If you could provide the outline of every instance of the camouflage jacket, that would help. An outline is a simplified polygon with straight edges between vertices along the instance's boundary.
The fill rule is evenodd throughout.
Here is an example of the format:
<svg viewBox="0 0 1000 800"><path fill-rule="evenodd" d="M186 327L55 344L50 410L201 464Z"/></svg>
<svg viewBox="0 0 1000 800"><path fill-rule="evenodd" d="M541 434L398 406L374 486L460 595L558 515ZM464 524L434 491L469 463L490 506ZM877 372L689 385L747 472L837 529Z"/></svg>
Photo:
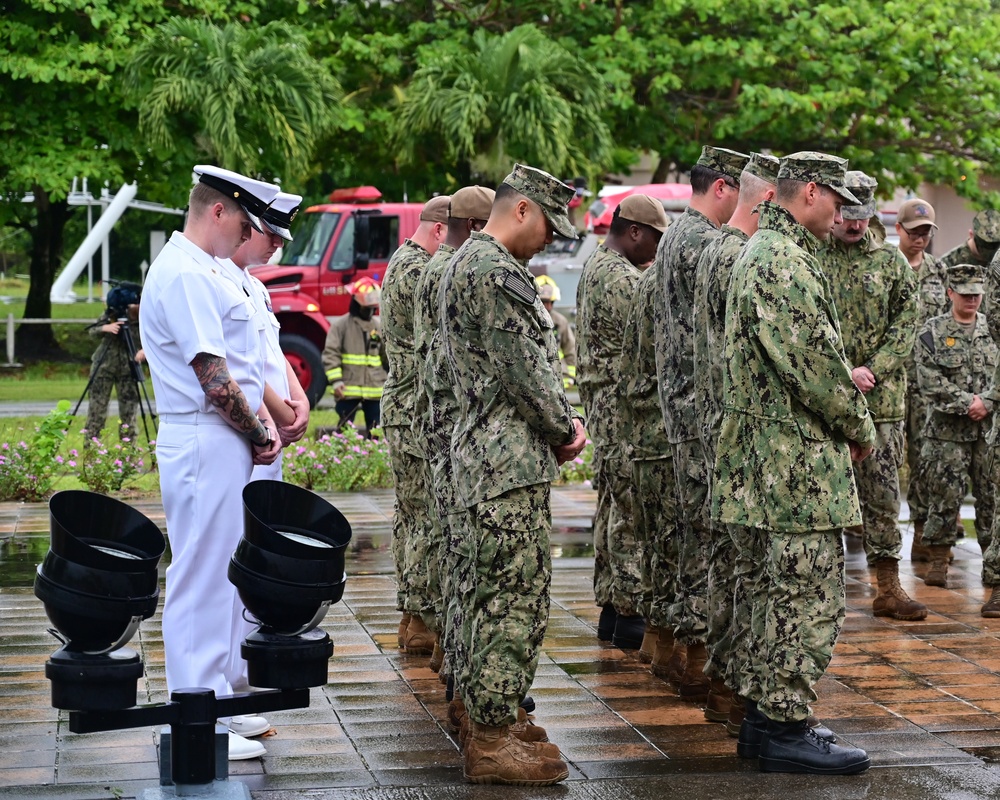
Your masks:
<svg viewBox="0 0 1000 800"><path fill-rule="evenodd" d="M822 244L782 207L766 201L760 207L760 227L735 263L728 293L725 348L724 415L718 443L712 495L712 516L716 521L791 533L828 530L859 524L861 516L848 445L850 439L865 447L875 444L875 429L862 394L854 386L842 346L838 319L827 281L815 256Z"/></svg>
<svg viewBox="0 0 1000 800"><path fill-rule="evenodd" d="M99 338L99 343L92 356L92 371L100 361L102 372L126 376L130 374L132 360L128 350L122 329L118 334L105 333L101 329L103 325L117 321L117 318L112 316L110 311L106 310L93 326L87 328L88 336ZM137 320L129 322L129 330L133 344L137 352L142 348L139 332L139 324Z"/></svg>
<svg viewBox="0 0 1000 800"><path fill-rule="evenodd" d="M641 272L623 256L602 244L591 255L584 266L577 290L576 348L577 380L580 396L589 424L588 431L595 446L606 446L613 441L617 405L616 392L622 347L622 335L635 287Z"/></svg>
<svg viewBox="0 0 1000 800"><path fill-rule="evenodd" d="M723 355L725 336L725 316L727 293L733 265L750 237L743 231L727 224L722 226L720 234L707 245L698 260L695 289L695 308L694 371L695 403L701 427L701 437L707 453L714 454L714 447L722 417Z"/></svg>
<svg viewBox="0 0 1000 800"><path fill-rule="evenodd" d="M643 273L636 287L624 330L620 369L621 379L619 383L619 439L627 448L626 457L635 460L657 459L671 454L671 446L666 434L657 388L654 331L654 307L657 296L656 286L657 274L651 267Z"/></svg>
<svg viewBox="0 0 1000 800"><path fill-rule="evenodd" d="M658 297L654 322L659 399L669 441L674 444L699 438L700 427L695 402L694 373L694 303L695 276L698 260L703 250L720 232L706 216L688 206L682 216L671 224L661 238L653 268L657 271Z"/></svg>
<svg viewBox="0 0 1000 800"><path fill-rule="evenodd" d="M950 313L930 319L919 334L916 347L917 374L922 394L927 398L930 407L923 431L925 437L951 441L974 441L987 433L991 424L990 416L980 421L974 421L966 415L975 395L981 396L988 410L992 410L994 401L989 389L997 363L997 347L989 333L985 317L978 313L974 328L970 329L956 322Z"/></svg>
<svg viewBox="0 0 1000 800"><path fill-rule="evenodd" d="M460 496L467 508L516 488L555 480L559 470L551 447L569 443L574 439L574 418L578 416L569 404L562 386L551 319L538 297L533 277L498 240L487 234L475 231L450 261L443 276L439 302L439 327L459 406L459 416L452 443L452 457Z"/></svg>
<svg viewBox="0 0 1000 800"><path fill-rule="evenodd" d="M418 446L425 450L425 458L429 452L425 446L427 438L432 435L429 404L431 395L430 385L434 360L432 351L439 352L440 337L435 338L438 326L438 299L441 277L456 248L442 243L424 267L418 279L414 293L414 335L415 389L414 412L411 428Z"/></svg>
<svg viewBox="0 0 1000 800"><path fill-rule="evenodd" d="M820 254L820 262L832 291L848 363L853 367L867 366L875 376L876 384L865 396L873 421L877 423L902 421L905 413L906 383L905 361L912 351L917 329L917 278L899 249L885 242L885 229L876 220L857 244L848 245L831 236Z"/></svg>
<svg viewBox="0 0 1000 800"><path fill-rule="evenodd" d="M416 285L424 268L430 257L429 253L410 239L406 239L389 261L382 283L381 305L382 331L389 370L382 397L382 426L411 426L414 414L416 391L416 377L414 327Z"/></svg>

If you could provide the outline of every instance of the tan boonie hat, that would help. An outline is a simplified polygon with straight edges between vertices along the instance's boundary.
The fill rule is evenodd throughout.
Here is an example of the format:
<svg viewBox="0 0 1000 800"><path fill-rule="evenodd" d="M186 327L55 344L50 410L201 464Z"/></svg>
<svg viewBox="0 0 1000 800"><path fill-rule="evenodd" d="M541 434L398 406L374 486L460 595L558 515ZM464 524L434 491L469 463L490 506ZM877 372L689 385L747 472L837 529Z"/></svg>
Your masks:
<svg viewBox="0 0 1000 800"><path fill-rule="evenodd" d="M919 198L913 198L902 203L898 209L896 221L905 229L909 231L919 227L929 225L937 229L935 221L935 211L929 203Z"/></svg>
<svg viewBox="0 0 1000 800"><path fill-rule="evenodd" d="M697 162L698 165L710 168L731 178L738 182L741 174L750 159L748 155L731 150L712 146L704 146Z"/></svg>
<svg viewBox="0 0 1000 800"><path fill-rule="evenodd" d="M876 206L874 193L877 186L876 179L859 170L849 170L846 174L845 185L862 203L856 206L844 206L842 210L842 218L849 220L863 220L868 219L874 215Z"/></svg>
<svg viewBox="0 0 1000 800"><path fill-rule="evenodd" d="M556 233L567 239L575 239L579 236L568 216L568 203L575 197L575 189L543 171L526 165L515 164L511 172L503 182L527 198L538 204Z"/></svg>
<svg viewBox="0 0 1000 800"><path fill-rule="evenodd" d="M947 276L948 288L960 294L983 294L985 290L985 270L981 265L959 264L947 268L946 272Z"/></svg>
<svg viewBox="0 0 1000 800"><path fill-rule="evenodd" d="M621 219L650 226L661 233L665 231L670 223L661 202L647 195L641 194L633 194L623 199L617 208L616 213Z"/></svg>
<svg viewBox="0 0 1000 800"><path fill-rule="evenodd" d="M775 185L777 181L780 162L778 158L773 156L760 153L752 153L749 161L744 169L745 172L764 180L773 185Z"/></svg>
<svg viewBox="0 0 1000 800"><path fill-rule="evenodd" d="M816 151L802 151L785 156L780 161L778 180L787 179L805 182L814 182L829 188L845 200L845 204L860 205L860 200L845 186L845 181L848 163L846 159Z"/></svg>
<svg viewBox="0 0 1000 800"><path fill-rule="evenodd" d="M424 206L419 217L419 221L428 221L438 223L447 223L448 219L448 212L451 196L447 195L440 195L430 199Z"/></svg>
<svg viewBox="0 0 1000 800"><path fill-rule="evenodd" d="M495 196L495 190L483 186L475 185L459 189L451 197L449 216L458 219L467 219L488 220Z"/></svg>
<svg viewBox="0 0 1000 800"><path fill-rule="evenodd" d="M973 235L987 243L993 244L1000 243L1000 212L992 209L984 209L976 214L973 219Z"/></svg>

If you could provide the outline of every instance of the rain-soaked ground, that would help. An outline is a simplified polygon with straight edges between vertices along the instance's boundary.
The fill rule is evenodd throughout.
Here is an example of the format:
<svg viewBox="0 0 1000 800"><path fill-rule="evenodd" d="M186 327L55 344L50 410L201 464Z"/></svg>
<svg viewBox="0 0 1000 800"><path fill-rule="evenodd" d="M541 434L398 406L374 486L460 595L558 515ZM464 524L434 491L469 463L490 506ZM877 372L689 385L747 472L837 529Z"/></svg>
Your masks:
<svg viewBox="0 0 1000 800"><path fill-rule="evenodd" d="M932 608L926 621L906 623L871 617L874 575L865 566L859 540L848 538L848 618L829 672L819 685L816 712L843 740L869 750L874 767L862 776L831 778L763 774L735 756L735 742L720 724L705 723L701 709L681 701L631 653L597 642L591 584L593 558L589 529L595 494L585 489L561 488L554 491L553 584L551 619L532 695L537 702L536 721L545 726L571 766L568 782L548 790L469 786L462 778L460 754L445 725L444 689L422 658L400 653L396 645L395 589L388 552L392 492L328 496L354 527L347 592L322 625L336 642L327 686L311 690L311 708L268 714L275 731L264 739L265 758L230 764L230 776L247 784L257 800L349 798L376 800L531 798L810 798L982 798L1000 796L1000 703L1000 622L978 616L985 593L979 579L978 545L966 539L958 546L948 589L926 587L919 578L924 566L901 562L905 589ZM48 545L48 517L45 505L0 504L0 798L128 798L158 784L157 734L148 728L82 735L69 733L66 713L52 710L43 664L58 643L46 633L47 620L29 585ZM159 611L131 642L145 661L146 673L139 686L139 703L166 700ZM132 503L161 526L163 513L155 499Z"/></svg>

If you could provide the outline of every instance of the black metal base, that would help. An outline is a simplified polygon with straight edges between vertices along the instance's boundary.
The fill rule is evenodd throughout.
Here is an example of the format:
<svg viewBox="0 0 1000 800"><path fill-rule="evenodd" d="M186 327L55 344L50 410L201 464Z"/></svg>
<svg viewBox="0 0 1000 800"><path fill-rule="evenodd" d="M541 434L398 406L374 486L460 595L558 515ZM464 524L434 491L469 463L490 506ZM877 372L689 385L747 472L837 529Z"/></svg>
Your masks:
<svg viewBox="0 0 1000 800"><path fill-rule="evenodd" d="M251 686L284 689L327 685L328 680L328 663L334 652L334 646L328 634L318 628L296 636L268 633L262 627L247 637L241 647L241 654L248 664L248 678Z"/></svg>
<svg viewBox="0 0 1000 800"><path fill-rule="evenodd" d="M64 647L52 655L45 665L45 675L51 682L52 707L59 709L81 711L105 711L126 708L136 705L137 695L137 681L143 676L143 664L136 652L128 648L121 648L107 654L95 655L69 650Z"/></svg>

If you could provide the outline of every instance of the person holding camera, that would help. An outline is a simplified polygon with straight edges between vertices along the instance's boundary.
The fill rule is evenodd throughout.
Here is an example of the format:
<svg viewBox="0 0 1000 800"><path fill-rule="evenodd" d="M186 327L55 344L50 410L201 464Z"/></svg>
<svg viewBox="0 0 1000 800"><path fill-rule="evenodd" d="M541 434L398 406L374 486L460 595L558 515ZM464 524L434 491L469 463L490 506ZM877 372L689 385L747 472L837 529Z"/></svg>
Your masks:
<svg viewBox="0 0 1000 800"><path fill-rule="evenodd" d="M99 438L106 422L112 389L116 391L119 407L119 437L123 442L134 439L139 394L131 365L133 359L125 335L130 331L137 349L133 360L138 363L145 362L145 355L139 344L138 316L140 296L134 291L117 287L109 293L107 310L88 331L89 336L99 337L100 341L92 357L89 394L90 398L85 428L85 447L94 437ZM111 301L124 299L123 305Z"/></svg>

